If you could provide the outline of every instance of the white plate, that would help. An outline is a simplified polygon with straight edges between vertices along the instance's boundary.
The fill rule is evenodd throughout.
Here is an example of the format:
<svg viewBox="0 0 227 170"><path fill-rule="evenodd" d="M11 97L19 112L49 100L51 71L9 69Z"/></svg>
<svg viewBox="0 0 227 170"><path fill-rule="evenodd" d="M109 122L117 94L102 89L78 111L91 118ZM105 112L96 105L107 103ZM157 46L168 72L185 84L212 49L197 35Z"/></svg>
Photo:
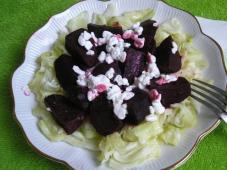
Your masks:
<svg viewBox="0 0 227 170"><path fill-rule="evenodd" d="M37 118L32 115L32 109L36 104L34 95L28 96L24 95L24 89L32 78L36 69L35 59L42 53L49 50L51 46L57 37L57 32L65 29L65 26L68 20L85 10L91 12L103 12L109 2L102 2L94 0L88 0L76 4L67 10L50 18L47 24L33 34L28 42L25 53L25 58L24 62L15 72L12 79L12 85L15 102L15 117L23 129L29 142L33 147L37 151L48 157L63 163L75 169L80 170L84 169L88 170L99 169L105 169L105 167L98 167L91 152L86 150L71 146L63 142L52 143L44 137L37 127ZM206 78L213 80L215 85L223 89L225 88L226 80L226 73L223 66L223 55L220 46L210 38L202 33L199 25L196 19L190 14L170 6L161 1L151 0L112 0L111 3L116 3L120 13L127 11L150 8L154 9L156 13L155 14L154 19L160 23L173 17L177 17L183 25L186 32L192 35L197 48L203 52L206 60L210 63L209 67L205 72ZM219 119L208 109L202 107L198 116L198 122L196 127L186 131L179 145L175 147L167 146L163 146L162 149L161 157L135 169L151 170L175 168L188 159L195 149L199 141L219 124Z"/></svg>

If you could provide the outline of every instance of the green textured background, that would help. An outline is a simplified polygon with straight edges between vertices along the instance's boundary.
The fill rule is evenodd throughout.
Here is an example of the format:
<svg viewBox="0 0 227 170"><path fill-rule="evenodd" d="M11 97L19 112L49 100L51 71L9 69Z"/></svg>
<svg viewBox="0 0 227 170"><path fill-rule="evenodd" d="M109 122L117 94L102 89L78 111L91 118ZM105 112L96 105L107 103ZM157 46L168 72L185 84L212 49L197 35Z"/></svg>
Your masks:
<svg viewBox="0 0 227 170"><path fill-rule="evenodd" d="M77 0L0 0L0 170L29 169L38 169L42 170L53 169L67 169L65 166L51 161L34 152L31 147L27 144L22 132L12 117L13 107L13 101L11 95L10 84L12 73L21 63L24 57L24 51L27 41L31 34L47 22L49 17L66 9L77 2ZM186 170L203 170L215 170L217 169L222 170L227 169L227 125L221 124L217 129L208 136L200 143L198 148L189 161L179 168L177 169ZM227 20L227 0L199 0L167 0L170 4L189 11L198 16L202 16L207 18Z"/></svg>

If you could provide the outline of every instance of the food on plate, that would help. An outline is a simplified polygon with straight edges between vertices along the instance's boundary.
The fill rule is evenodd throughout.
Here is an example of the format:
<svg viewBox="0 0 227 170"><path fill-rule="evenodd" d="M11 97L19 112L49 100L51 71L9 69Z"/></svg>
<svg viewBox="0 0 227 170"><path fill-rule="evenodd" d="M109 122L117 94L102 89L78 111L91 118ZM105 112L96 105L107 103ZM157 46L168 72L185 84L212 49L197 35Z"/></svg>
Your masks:
<svg viewBox="0 0 227 170"><path fill-rule="evenodd" d="M117 17L117 9L111 4L103 14L93 14L91 21L88 12L84 11L67 23L68 33L60 33L51 50L41 55L38 59L38 69L30 83L31 91L35 93L38 104L33 113L39 117L39 127L43 134L52 141L64 141L73 145L95 151L101 163L115 169L133 167L160 156L160 146L164 144L176 145L180 140L181 133L187 128L194 126L196 122L196 109L190 97L191 91L189 81L193 78L199 78L202 70L206 65L200 52L194 47L192 37L185 33L178 19L172 19L163 23L159 23L152 18L154 12L150 9L138 11L126 12Z"/></svg>

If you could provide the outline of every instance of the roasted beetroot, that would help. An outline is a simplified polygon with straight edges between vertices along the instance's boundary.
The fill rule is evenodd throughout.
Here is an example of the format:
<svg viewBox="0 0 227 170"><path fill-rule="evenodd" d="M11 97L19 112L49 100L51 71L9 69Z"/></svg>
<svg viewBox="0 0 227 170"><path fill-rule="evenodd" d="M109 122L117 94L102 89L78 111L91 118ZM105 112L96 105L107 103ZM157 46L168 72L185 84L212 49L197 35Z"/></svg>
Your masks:
<svg viewBox="0 0 227 170"><path fill-rule="evenodd" d="M79 108L87 112L90 110L88 110L89 108L89 104L90 104L87 97L88 89L89 88L85 87L75 86L75 87L68 89L67 90L67 95L72 103Z"/></svg>
<svg viewBox="0 0 227 170"><path fill-rule="evenodd" d="M146 38L145 39L145 43L143 49L142 47L142 51L147 52L151 52L149 53L154 54L156 47L156 43L154 39L154 37L158 27L157 27L153 25L157 22L152 20L151 20L147 20L141 23L142 28L143 26L143 30L142 37Z"/></svg>
<svg viewBox="0 0 227 170"><path fill-rule="evenodd" d="M116 60L115 62L111 63L112 64L102 63L96 66L94 70L92 72L93 75L96 76L100 74L104 74L111 68L113 68L115 72L114 76L123 74L121 72L120 66L119 68L119 64Z"/></svg>
<svg viewBox="0 0 227 170"><path fill-rule="evenodd" d="M135 93L135 96L126 102L127 103L127 107L128 113L125 121L130 124L135 125L139 124L140 123L144 120L146 116L150 114L149 109L150 104L151 106L151 100L150 102L149 94L146 92L137 88L132 91Z"/></svg>
<svg viewBox="0 0 227 170"><path fill-rule="evenodd" d="M156 84L154 80L152 80L149 88L150 90L152 89L156 89L162 96L161 102L165 107L169 107L171 104L183 102L182 101L192 94L191 93L191 89L190 84L185 78L181 77L179 77L177 81L176 81L161 85Z"/></svg>
<svg viewBox="0 0 227 170"><path fill-rule="evenodd" d="M93 46L92 50L96 53L93 55L87 55L87 50L82 46L78 43L78 39L82 32L87 31L87 30L81 28L81 29L75 31L67 35L65 41L65 46L67 50L74 58L74 60L78 60L78 61L82 62L88 66L93 66L98 62L97 57L98 56L96 48Z"/></svg>
<svg viewBox="0 0 227 170"><path fill-rule="evenodd" d="M114 34L118 34L122 35L123 34L123 30L122 27L114 27L103 25L98 25L89 23L87 27L88 27L88 31L90 32L94 32L96 36L96 37L101 38L102 36L103 31L108 31Z"/></svg>
<svg viewBox="0 0 227 170"><path fill-rule="evenodd" d="M99 134L105 136L122 129L123 125L123 121L119 119L116 116L113 111L113 106L112 101L108 100L107 101L106 95L107 94L103 93L93 101L91 102L90 111L90 119L91 123Z"/></svg>
<svg viewBox="0 0 227 170"><path fill-rule="evenodd" d="M145 54L143 52L136 50L132 48L131 48L127 51L127 55L125 63L124 72L124 77L128 79L129 83L133 83L135 77L138 77L145 69L146 65L146 61Z"/></svg>
<svg viewBox="0 0 227 170"><path fill-rule="evenodd" d="M75 64L73 57L69 56L65 54L64 54L59 57L59 58L55 60L54 64L56 76L61 86L64 90L66 90L75 86L77 86L76 80L78 75L73 71L73 67Z"/></svg>
<svg viewBox="0 0 227 170"><path fill-rule="evenodd" d="M170 36L164 40L156 50L156 56L158 68L159 68L161 73L174 73L180 70L181 68L181 57L178 51L176 51L175 55L172 51L173 47L173 40L171 36Z"/></svg>
<svg viewBox="0 0 227 170"><path fill-rule="evenodd" d="M48 110L49 110L53 117L60 126L64 129L67 134L71 134L81 125L85 118L85 114L84 111L81 110L76 108L66 97L59 95L50 95L44 99L44 102Z"/></svg>

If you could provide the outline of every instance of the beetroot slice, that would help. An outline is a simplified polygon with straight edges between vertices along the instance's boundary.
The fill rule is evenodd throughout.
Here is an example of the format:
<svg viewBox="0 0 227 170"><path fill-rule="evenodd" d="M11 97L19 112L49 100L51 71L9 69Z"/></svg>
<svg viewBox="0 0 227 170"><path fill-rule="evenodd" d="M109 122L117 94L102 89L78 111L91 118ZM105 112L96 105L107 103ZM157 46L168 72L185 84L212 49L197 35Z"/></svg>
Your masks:
<svg viewBox="0 0 227 170"><path fill-rule="evenodd" d="M162 96L161 103L166 107L170 107L171 104L183 102L182 101L192 94L191 93L191 89L190 84L185 78L181 77L179 77L177 81L176 81L161 85L156 84L154 80L152 80L149 88L150 90L152 89L156 89Z"/></svg>
<svg viewBox="0 0 227 170"><path fill-rule="evenodd" d="M81 125L85 118L85 113L82 111L76 108L66 97L59 95L50 95L44 99L44 102L47 108L50 109L50 113L51 113L53 117L60 126L64 129L67 134L71 134Z"/></svg>
<svg viewBox="0 0 227 170"><path fill-rule="evenodd" d="M171 49L173 48L172 44L173 40L171 36L170 36L164 40L156 50L156 56L158 68L159 68L161 73L174 73L180 70L181 68L181 57L178 51L174 54L173 54Z"/></svg>
<svg viewBox="0 0 227 170"><path fill-rule="evenodd" d="M88 89L89 88L85 87L75 86L75 87L68 89L67 90L67 96L68 96L70 101L78 108L79 108L84 111L88 112L90 102L89 102L87 97Z"/></svg>
<svg viewBox="0 0 227 170"><path fill-rule="evenodd" d="M131 48L127 51L127 55L125 63L124 72L124 77L128 79L129 83L133 83L135 77L139 77L137 76L141 75L142 71L145 70L146 65L146 61L145 54L143 52L136 50L132 48Z"/></svg>
<svg viewBox="0 0 227 170"><path fill-rule="evenodd" d="M76 60L82 62L86 65L90 67L95 65L98 61L97 58L98 56L96 48L94 47L91 49L96 53L93 55L86 55L87 51L84 47L79 45L78 40L79 37L82 32L86 31L88 30L84 29L81 28L67 35L65 41L65 46L67 50L74 58L74 60Z"/></svg>
<svg viewBox="0 0 227 170"><path fill-rule="evenodd" d="M156 47L156 43L154 39L154 37L158 27L153 26L154 23L156 23L156 21L151 20L147 20L143 22L142 21L141 25L143 28L143 32L141 37L144 37L145 39L145 43L143 49L142 47L142 51L147 52L151 52L149 53L154 54Z"/></svg>
<svg viewBox="0 0 227 170"><path fill-rule="evenodd" d="M146 92L137 88L132 91L135 93L135 96L126 102L127 104L127 108L128 112L127 116L125 120L126 122L133 125L137 125L142 122L145 118L146 116L150 114L149 109L149 107L151 104L149 97L149 94Z"/></svg>
<svg viewBox="0 0 227 170"><path fill-rule="evenodd" d="M113 106L112 101L108 100L107 101L106 95L107 94L103 93L93 101L91 102L90 111L90 119L91 123L94 127L98 133L104 136L111 134L114 132L121 130L123 127L123 121L117 118L114 113L113 110Z"/></svg>
<svg viewBox="0 0 227 170"><path fill-rule="evenodd" d="M77 84L76 81L78 76L73 70L73 65L74 67L75 63L72 57L64 54L59 57L59 58L55 60L54 64L56 76L62 88L67 91L67 89L71 88L78 85Z"/></svg>
<svg viewBox="0 0 227 170"><path fill-rule="evenodd" d="M87 27L88 27L88 31L90 32L94 32L94 34L95 34L97 38L101 38L102 36L103 31L108 31L114 34L118 34L122 35L123 34L123 30L122 27L114 27L103 25L98 25L89 23Z"/></svg>
<svg viewBox="0 0 227 170"><path fill-rule="evenodd" d="M119 68L119 64L116 60L115 62L111 63L112 64L102 63L96 66L94 70L92 72L93 75L96 76L101 74L105 74L110 68L113 68L115 72L114 76L123 74L121 72L120 66Z"/></svg>

